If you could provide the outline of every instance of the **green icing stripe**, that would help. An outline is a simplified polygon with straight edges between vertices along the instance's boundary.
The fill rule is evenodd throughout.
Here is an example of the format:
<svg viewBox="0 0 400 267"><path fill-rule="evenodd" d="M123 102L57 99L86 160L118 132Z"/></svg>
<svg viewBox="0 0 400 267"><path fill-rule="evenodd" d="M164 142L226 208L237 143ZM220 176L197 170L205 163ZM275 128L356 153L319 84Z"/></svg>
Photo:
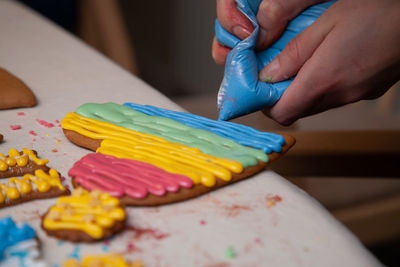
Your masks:
<svg viewBox="0 0 400 267"><path fill-rule="evenodd" d="M110 123L136 131L160 137L172 142L179 143L194 148L198 147L201 152L218 157L231 159L239 162L245 167L257 165L259 160L267 163L268 157L263 151L249 147L243 146L229 139L221 137L208 131L193 128L171 119L158 116L150 116L125 106L114 103L106 103L102 104L88 103L79 107L75 112L80 115L89 118Z"/></svg>

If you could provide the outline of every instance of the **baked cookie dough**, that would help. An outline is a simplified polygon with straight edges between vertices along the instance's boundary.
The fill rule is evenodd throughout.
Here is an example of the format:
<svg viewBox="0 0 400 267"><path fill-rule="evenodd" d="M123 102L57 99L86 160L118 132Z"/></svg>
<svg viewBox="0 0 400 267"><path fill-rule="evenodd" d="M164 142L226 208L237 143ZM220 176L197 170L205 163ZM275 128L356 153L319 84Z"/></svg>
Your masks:
<svg viewBox="0 0 400 267"><path fill-rule="evenodd" d="M57 238L74 242L93 242L105 239L122 230L125 224L126 216L124 208L120 203L119 199L113 197L107 193L96 190L89 192L81 188L74 190L71 196L63 197L58 198L56 205L50 208L42 218L41 228L49 235Z"/></svg>
<svg viewBox="0 0 400 267"><path fill-rule="evenodd" d="M31 90L19 79L10 73L0 67L0 109L6 109L24 107L31 107L36 105L36 100L35 96Z"/></svg>
<svg viewBox="0 0 400 267"><path fill-rule="evenodd" d="M73 113L69 113L62 121L63 130L67 138L74 143L97 152L86 156L76 163L69 172L74 186L81 186L89 190L103 190L119 198L126 205L136 205L151 206L165 204L188 199L208 192L249 177L263 170L267 164L283 155L295 142L292 136L261 132L246 126L228 122L220 122L191 114L171 111L149 106L143 106L130 103L123 106L114 103L98 104L89 103L81 106Z"/></svg>

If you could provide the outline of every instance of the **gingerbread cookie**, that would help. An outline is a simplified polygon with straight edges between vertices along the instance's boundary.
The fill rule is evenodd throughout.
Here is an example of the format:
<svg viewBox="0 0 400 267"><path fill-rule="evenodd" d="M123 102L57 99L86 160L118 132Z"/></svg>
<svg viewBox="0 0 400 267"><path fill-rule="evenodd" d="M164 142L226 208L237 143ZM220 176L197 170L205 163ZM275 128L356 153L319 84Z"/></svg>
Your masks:
<svg viewBox="0 0 400 267"><path fill-rule="evenodd" d="M12 177L5 183L0 183L0 209L3 208L14 205L37 199L41 199L57 197L63 195L68 195L70 194L69 190L62 185L59 174L55 169L50 169L48 173L46 173L40 169L34 172L34 174L26 174L21 178Z"/></svg>
<svg viewBox="0 0 400 267"><path fill-rule="evenodd" d="M41 159L37 157L36 151L31 150L24 148L20 153L15 149L10 149L7 156L1 153L0 154L0 178L6 178L16 176L21 176L25 174L32 173L36 170L40 169L47 172L49 169L46 165L49 161L46 159Z"/></svg>
<svg viewBox="0 0 400 267"><path fill-rule="evenodd" d="M19 79L10 73L0 67L0 109L6 109L22 107L31 107L36 105L36 99L32 91Z"/></svg>
<svg viewBox="0 0 400 267"><path fill-rule="evenodd" d="M1 240L0 245L0 267L19 266L46 267L45 262L40 259L39 243L34 230L27 224L16 225L14 221L9 217L0 219L0 236Z"/></svg>
<svg viewBox="0 0 400 267"><path fill-rule="evenodd" d="M126 217L125 211L119 200L106 193L97 190L90 192L78 187L69 197L62 197L58 198L56 205L50 208L46 214L42 218L42 229L49 235L61 239L68 240L74 242L91 242L101 240L107 238L123 229L125 223Z"/></svg>
<svg viewBox="0 0 400 267"><path fill-rule="evenodd" d="M285 153L295 142L293 137L261 132L249 127L233 123L216 121L191 114L165 110L154 107L131 104L120 105L113 103L104 104L84 104L73 113L69 113L62 121L62 127L67 138L76 144L100 153L88 155L75 164L69 173L75 186L82 186L90 190L101 189L120 198L123 203L129 205L159 205L191 198L248 177L260 171L270 162Z"/></svg>
<svg viewBox="0 0 400 267"><path fill-rule="evenodd" d="M63 263L62 267L87 267L91 266L96 267L144 267L144 265L139 261L133 261L129 262L124 259L121 255L117 254L107 254L105 255L100 255L86 256L79 262L75 259L69 259Z"/></svg>

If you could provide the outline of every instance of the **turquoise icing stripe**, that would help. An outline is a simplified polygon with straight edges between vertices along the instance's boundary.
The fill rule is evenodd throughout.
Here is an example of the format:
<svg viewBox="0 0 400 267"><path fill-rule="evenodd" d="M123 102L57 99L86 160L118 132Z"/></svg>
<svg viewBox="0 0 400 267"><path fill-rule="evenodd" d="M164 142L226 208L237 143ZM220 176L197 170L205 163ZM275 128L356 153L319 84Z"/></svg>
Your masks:
<svg viewBox="0 0 400 267"><path fill-rule="evenodd" d="M239 162L245 167L257 165L259 160L264 162L268 162L268 156L261 150L241 145L234 141L224 138L209 131L193 128L174 120L165 117L157 116L149 116L141 112L135 110L131 108L113 103L98 104L92 103L88 103L79 107L75 112L82 116L110 123L139 132L161 137L171 142L178 143L194 148L198 148L201 152L221 158L231 159Z"/></svg>
<svg viewBox="0 0 400 267"><path fill-rule="evenodd" d="M15 223L10 217L0 218L0 260L2 260L3 254L5 249L18 243L27 240L31 239L35 237L35 232L29 225L25 224L18 226Z"/></svg>
<svg viewBox="0 0 400 267"><path fill-rule="evenodd" d="M281 152L282 146L286 142L282 136L272 133L262 132L250 127L243 125L225 121L217 121L193 114L174 111L160 108L148 105L143 105L132 103L125 103L124 105L142 113L153 116L160 116L173 119L191 127L212 132L222 137L235 141L242 145L257 148L267 153L276 152Z"/></svg>

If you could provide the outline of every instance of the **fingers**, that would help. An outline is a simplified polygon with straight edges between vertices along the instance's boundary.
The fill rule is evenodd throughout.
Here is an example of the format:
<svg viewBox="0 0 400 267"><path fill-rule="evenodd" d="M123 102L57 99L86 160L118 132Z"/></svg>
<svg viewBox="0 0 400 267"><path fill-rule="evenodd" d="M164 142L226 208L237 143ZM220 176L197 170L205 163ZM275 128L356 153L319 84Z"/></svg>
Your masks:
<svg viewBox="0 0 400 267"><path fill-rule="evenodd" d="M221 25L229 32L241 39L245 39L250 35L253 30L253 27L251 23L237 8L235 0L217 0L217 17Z"/></svg>
<svg viewBox="0 0 400 267"><path fill-rule="evenodd" d="M212 56L215 62L219 65L225 65L226 60L228 53L232 50L229 48L225 47L221 45L216 41L216 37L214 36L212 44Z"/></svg>
<svg viewBox="0 0 400 267"><path fill-rule="evenodd" d="M277 57L259 72L259 78L261 81L272 82L278 82L289 78L295 75L308 59L312 56L314 52L321 43L332 28L334 26L328 23L324 23L324 19L321 16L321 21L317 21L306 29L295 38L291 40Z"/></svg>
<svg viewBox="0 0 400 267"><path fill-rule="evenodd" d="M288 22L299 14L303 10L312 5L323 2L328 1L326 0L263 0L260 5L257 15L257 19L260 26L260 29L258 39L256 46L256 50L263 50L270 46L275 40L277 40L284 30Z"/></svg>

